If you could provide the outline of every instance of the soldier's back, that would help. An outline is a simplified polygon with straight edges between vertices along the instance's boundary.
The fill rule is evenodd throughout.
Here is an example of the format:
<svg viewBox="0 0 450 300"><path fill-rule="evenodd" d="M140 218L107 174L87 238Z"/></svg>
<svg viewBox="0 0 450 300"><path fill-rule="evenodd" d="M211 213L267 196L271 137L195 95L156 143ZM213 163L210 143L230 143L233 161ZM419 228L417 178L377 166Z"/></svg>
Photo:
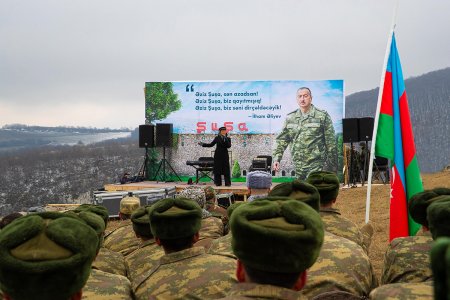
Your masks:
<svg viewBox="0 0 450 300"><path fill-rule="evenodd" d="M126 277L101 271L101 270L92 269L91 274L86 284L83 288L82 293L82 299L105 300L124 300L133 299L132 294L131 285L129 281Z"/></svg>
<svg viewBox="0 0 450 300"><path fill-rule="evenodd" d="M267 299L294 300L302 300L307 298L302 295L297 291L281 287L270 285L251 283L239 283L234 285L231 290L226 297L220 299L262 299L260 300Z"/></svg>
<svg viewBox="0 0 450 300"><path fill-rule="evenodd" d="M211 246L208 252L209 254L218 255L229 257L235 259L237 259L234 253L233 252L231 245L232 235L231 230L228 234L213 241L212 242Z"/></svg>
<svg viewBox="0 0 450 300"><path fill-rule="evenodd" d="M433 281L428 281L427 282L413 283L401 283L389 284L383 285L373 290L370 294L370 299L375 300L382 300L386 299L397 300L420 300L433 299Z"/></svg>
<svg viewBox="0 0 450 300"><path fill-rule="evenodd" d="M92 268L100 270L105 272L119 275L126 276L126 272L125 261L123 255L117 252L115 252L107 248L101 247L97 256L92 265Z"/></svg>
<svg viewBox="0 0 450 300"><path fill-rule="evenodd" d="M202 299L212 299L224 297L226 294L237 281L235 277L236 261L233 259L221 256L206 254L203 247L196 247L169 254L162 257L159 264L151 270L150 270L146 279L138 285L134 292L137 299L148 299L151 295L151 299L173 299L191 297L196 297Z"/></svg>
<svg viewBox="0 0 450 300"><path fill-rule="evenodd" d="M432 272L430 266L430 257L429 255L433 242L431 235L427 234L428 235L421 235L399 238L392 240L385 254L381 280L381 284L409 282L420 282L427 281L432 279Z"/></svg>
<svg viewBox="0 0 450 300"><path fill-rule="evenodd" d="M125 220L121 221L121 225L113 231L106 235L104 241L104 247L116 252L120 253L125 256L134 251L138 247L140 243L140 239L137 238L133 229L132 225L131 220Z"/></svg>
<svg viewBox="0 0 450 300"><path fill-rule="evenodd" d="M202 219L201 226L199 233L200 235L200 239L209 238L216 239L222 236L223 236L224 229L223 224L221 219L213 216Z"/></svg>
<svg viewBox="0 0 450 300"><path fill-rule="evenodd" d="M308 271L307 283L301 292L309 299L320 294L333 291L344 291L359 296L368 296L371 290L377 286L377 281L369 258L363 249L355 243L345 238L337 236L328 232L325 232L324 242L317 260L313 266Z"/></svg>
<svg viewBox="0 0 450 300"><path fill-rule="evenodd" d="M150 270L158 264L161 257L164 256L164 250L159 245L158 246L153 238L149 240L144 242L140 245L138 249L129 254L125 259L126 266L127 270L127 276L131 283L133 289L143 280L143 276Z"/></svg>

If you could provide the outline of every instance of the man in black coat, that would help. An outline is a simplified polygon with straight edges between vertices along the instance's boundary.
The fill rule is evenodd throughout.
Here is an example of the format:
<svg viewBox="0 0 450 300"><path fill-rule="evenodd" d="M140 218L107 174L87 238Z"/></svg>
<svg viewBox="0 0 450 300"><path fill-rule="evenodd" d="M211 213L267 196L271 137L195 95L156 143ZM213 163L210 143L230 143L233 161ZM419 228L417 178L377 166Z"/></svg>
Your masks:
<svg viewBox="0 0 450 300"><path fill-rule="evenodd" d="M231 186L230 173L229 157L227 149L231 147L231 139L227 136L227 132L226 127L219 127L219 133L214 139L211 143L205 143L199 142L198 144L203 147L212 147L217 144L214 156L214 167L213 171L214 175L214 182L216 186L221 186L222 182L221 175L224 175L225 185L227 186Z"/></svg>

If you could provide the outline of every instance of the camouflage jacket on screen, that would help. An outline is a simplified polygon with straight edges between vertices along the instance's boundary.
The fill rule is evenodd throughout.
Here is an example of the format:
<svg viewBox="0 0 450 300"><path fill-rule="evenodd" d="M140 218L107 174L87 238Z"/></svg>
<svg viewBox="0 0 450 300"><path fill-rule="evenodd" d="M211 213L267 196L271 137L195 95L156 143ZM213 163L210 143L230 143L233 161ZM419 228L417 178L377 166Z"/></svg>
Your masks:
<svg viewBox="0 0 450 300"><path fill-rule="evenodd" d="M104 241L104 247L116 252L120 253L125 256L134 251L138 247L140 243L140 239L136 237L135 233L132 226L131 220L123 220L121 225L113 231L106 235Z"/></svg>
<svg viewBox="0 0 450 300"><path fill-rule="evenodd" d="M364 239L362 234L358 226L350 220L346 218L341 215L338 209L332 208L320 208L320 215L323 222L325 231L327 231L334 234L348 239L363 247L367 254L368 248L364 243Z"/></svg>
<svg viewBox="0 0 450 300"><path fill-rule="evenodd" d="M156 243L154 239L151 239L146 241L142 242L138 249L129 254L125 259L128 277L131 282L133 289L141 282L145 279L145 275L154 267L158 264L161 257L164 256L164 250L158 245Z"/></svg>
<svg viewBox="0 0 450 300"><path fill-rule="evenodd" d="M355 243L345 238L334 235L328 232L325 232L324 242L318 258L314 265L307 271L307 281L305 287L300 291L309 299L322 293L334 291L344 291L359 296L368 296L371 290L377 286L377 281L369 258L363 249Z"/></svg>
<svg viewBox="0 0 450 300"><path fill-rule="evenodd" d="M233 252L231 244L232 236L231 230L227 235L224 236L213 241L211 246L209 249L208 253L211 254L224 256L229 257L234 259L238 259L237 258Z"/></svg>
<svg viewBox="0 0 450 300"><path fill-rule="evenodd" d="M125 276L127 275L126 271L125 262L123 255L119 253L113 251L107 248L101 247L98 254L92 265L92 268L100 270L109 273Z"/></svg>
<svg viewBox="0 0 450 300"><path fill-rule="evenodd" d="M235 277L236 264L235 260L225 257L206 254L203 247L195 247L166 255L160 259L160 263L149 272L147 278L133 291L137 299L166 299L189 298L212 299L224 297L226 294L237 281Z"/></svg>
<svg viewBox="0 0 450 300"><path fill-rule="evenodd" d="M287 114L283 129L276 138L276 145L273 154L274 161L281 161L285 149L289 146L298 178L305 179L310 172L322 170L337 171L337 150L335 133L332 121L328 113L311 105L310 111L303 115L299 109Z"/></svg>
<svg viewBox="0 0 450 300"><path fill-rule="evenodd" d="M385 254L381 280L381 284L411 282L424 282L432 279L432 272L430 266L430 257L429 255L433 242L431 235L414 236L399 238L392 240Z"/></svg>
<svg viewBox="0 0 450 300"><path fill-rule="evenodd" d="M284 300L307 299L298 292L290 289L270 285L266 285L251 283L240 283L233 286L233 287L226 297L221 299L277 299Z"/></svg>
<svg viewBox="0 0 450 300"><path fill-rule="evenodd" d="M94 269L92 269L91 274L86 284L82 290L82 299L105 300L124 300L133 299L132 294L131 285L129 281L126 277L109 273Z"/></svg>
<svg viewBox="0 0 450 300"><path fill-rule="evenodd" d="M433 281L426 281L428 282L412 283L401 283L389 284L383 285L373 290L370 294L370 299L377 300L383 300L387 299L394 300L420 300L433 299Z"/></svg>

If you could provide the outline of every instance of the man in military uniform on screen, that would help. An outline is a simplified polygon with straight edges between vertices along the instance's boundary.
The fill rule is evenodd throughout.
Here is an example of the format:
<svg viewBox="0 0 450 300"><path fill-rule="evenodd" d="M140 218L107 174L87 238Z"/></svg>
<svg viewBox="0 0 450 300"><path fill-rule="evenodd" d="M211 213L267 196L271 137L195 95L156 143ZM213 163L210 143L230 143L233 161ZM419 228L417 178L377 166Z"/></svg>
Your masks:
<svg viewBox="0 0 450 300"><path fill-rule="evenodd" d="M295 169L297 178L304 180L310 172L323 170L337 172L337 150L335 134L331 118L328 113L324 110L319 109L312 105L312 95L311 90L307 87L302 87L297 90L297 102L300 108L286 115L285 125L280 133L276 138L276 142L275 149L273 153L274 162L273 169L277 172L280 168L280 162L285 150L289 145Z"/></svg>

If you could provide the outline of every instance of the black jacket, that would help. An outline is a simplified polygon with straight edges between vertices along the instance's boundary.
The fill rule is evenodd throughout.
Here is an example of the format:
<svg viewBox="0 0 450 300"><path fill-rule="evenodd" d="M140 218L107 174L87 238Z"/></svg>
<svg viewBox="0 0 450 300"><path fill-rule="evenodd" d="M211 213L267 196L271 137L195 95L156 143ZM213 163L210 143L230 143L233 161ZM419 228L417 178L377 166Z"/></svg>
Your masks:
<svg viewBox="0 0 450 300"><path fill-rule="evenodd" d="M231 140L229 137L225 137L221 135L217 135L211 143L203 143L202 146L205 147L212 147L217 144L214 156L214 168L213 172L216 174L229 174L230 170L228 150L227 149L231 147Z"/></svg>

